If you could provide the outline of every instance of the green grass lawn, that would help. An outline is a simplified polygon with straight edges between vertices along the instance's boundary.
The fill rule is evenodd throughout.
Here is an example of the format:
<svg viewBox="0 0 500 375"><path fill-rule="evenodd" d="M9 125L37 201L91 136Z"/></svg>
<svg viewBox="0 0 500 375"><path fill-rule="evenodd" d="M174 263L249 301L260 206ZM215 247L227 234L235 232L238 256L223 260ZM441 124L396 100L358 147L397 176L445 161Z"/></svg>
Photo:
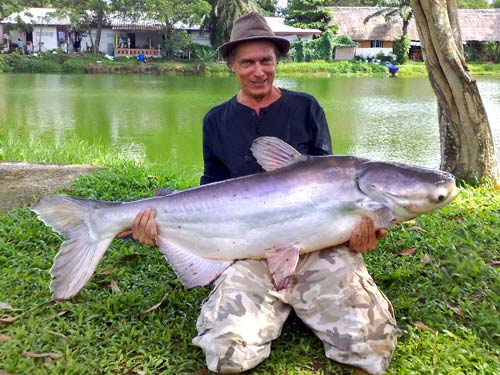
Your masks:
<svg viewBox="0 0 500 375"><path fill-rule="evenodd" d="M210 291L209 287L186 290L156 248L139 245L131 240L115 240L93 278L72 301L51 302L49 288L51 263L61 243L61 237L42 224L28 208L21 208L0 216L0 374L207 374L201 350L191 344L200 304ZM392 229L387 237L381 240L378 249L364 256L370 271L378 285L392 301L402 333L388 374L500 374L500 277L499 273L500 251L500 192L486 186L464 188L458 198L448 207ZM178 177L155 166L135 166L125 163L119 164L80 178L66 194L106 200L125 200L150 196L156 187L186 188L197 183L194 177ZM271 357L254 370L251 374L349 374L352 370L325 359L320 341L293 315L285 325L282 336L273 343ZM161 306L149 312L145 312L163 299Z"/></svg>

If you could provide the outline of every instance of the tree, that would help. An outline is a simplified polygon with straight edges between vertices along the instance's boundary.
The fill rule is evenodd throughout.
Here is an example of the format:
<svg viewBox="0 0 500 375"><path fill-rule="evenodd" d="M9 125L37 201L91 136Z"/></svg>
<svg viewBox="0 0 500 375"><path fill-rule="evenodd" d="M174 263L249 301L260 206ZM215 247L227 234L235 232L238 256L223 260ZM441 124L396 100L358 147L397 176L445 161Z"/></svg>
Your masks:
<svg viewBox="0 0 500 375"><path fill-rule="evenodd" d="M263 14L269 15L271 16L275 14L277 10L277 5L278 1L276 0L255 0L256 2L257 7L261 10Z"/></svg>
<svg viewBox="0 0 500 375"><path fill-rule="evenodd" d="M61 13L67 15L70 19L73 28L78 29L86 29L90 38L92 52L96 54L99 50L102 28L109 18L110 15L113 9L109 0L82 0L78 1L68 0L58 0L57 5ZM91 32L93 25L96 29L95 42Z"/></svg>
<svg viewBox="0 0 500 375"><path fill-rule="evenodd" d="M36 1L30 0L0 0L0 20L14 13L19 12L27 8L32 7L48 7L52 4L50 0L40 0Z"/></svg>
<svg viewBox="0 0 500 375"><path fill-rule="evenodd" d="M23 10L25 7L24 2L16 0L4 0L0 2L0 20L12 14L13 13Z"/></svg>
<svg viewBox="0 0 500 375"><path fill-rule="evenodd" d="M437 97L441 148L441 169L451 172L459 178L469 182L474 182L485 179L498 184L499 173L494 151L492 136L487 117L476 82L470 75L464 59L460 31L458 21L456 0L411 0L417 27L422 45L423 54L431 85Z"/></svg>
<svg viewBox="0 0 500 375"><path fill-rule="evenodd" d="M286 24L301 28L310 28L319 29L323 31L327 31L329 22L332 18L330 12L322 7L325 5L325 0L291 0L289 3L288 11L285 17Z"/></svg>
<svg viewBox="0 0 500 375"><path fill-rule="evenodd" d="M185 0L181 1L173 0L149 0L141 2L137 2L133 0L116 0L120 2L120 9L122 13L134 18L144 17L149 20L157 21L163 25L163 34L165 39L164 46L167 50L173 51L185 48L191 43L191 39L185 30L180 30L175 26L178 22L187 25L200 25L202 21L210 12L210 4L204 0Z"/></svg>
<svg viewBox="0 0 500 375"><path fill-rule="evenodd" d="M383 5L383 7L364 19L365 24L374 17L383 16L386 23L393 17L398 16L402 19L402 33L401 37L397 38L393 41L393 50L396 57L396 63L403 64L408 61L408 55L410 48L410 40L408 36L408 27L413 16L413 12L410 4L410 0L391 0L387 1L380 1L376 4Z"/></svg>
<svg viewBox="0 0 500 375"><path fill-rule="evenodd" d="M222 44L229 41L234 21L242 15L252 11L257 11L257 6L253 1L237 0L209 0L212 7L210 14L203 27L210 33L210 41L212 46L216 48Z"/></svg>
<svg viewBox="0 0 500 375"><path fill-rule="evenodd" d="M402 20L402 31L403 37L407 37L408 33L408 29L410 21L413 16L413 12L410 4L410 0L396 0L392 1L383 1L378 3L383 6L383 7L365 18L364 21L365 25L371 19L382 15L387 23L392 17L396 16L400 16Z"/></svg>

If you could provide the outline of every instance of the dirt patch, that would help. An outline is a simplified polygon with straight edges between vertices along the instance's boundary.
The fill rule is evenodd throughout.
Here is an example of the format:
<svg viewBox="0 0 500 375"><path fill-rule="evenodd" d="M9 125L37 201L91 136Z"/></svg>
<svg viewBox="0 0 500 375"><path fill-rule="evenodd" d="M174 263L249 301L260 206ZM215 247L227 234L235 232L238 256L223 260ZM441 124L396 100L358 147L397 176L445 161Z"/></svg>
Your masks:
<svg viewBox="0 0 500 375"><path fill-rule="evenodd" d="M70 165L56 164L34 163L10 162L0 162L0 214L12 209L33 203L34 199L54 192L62 188L69 187L75 178L93 171L98 167L86 165Z"/></svg>

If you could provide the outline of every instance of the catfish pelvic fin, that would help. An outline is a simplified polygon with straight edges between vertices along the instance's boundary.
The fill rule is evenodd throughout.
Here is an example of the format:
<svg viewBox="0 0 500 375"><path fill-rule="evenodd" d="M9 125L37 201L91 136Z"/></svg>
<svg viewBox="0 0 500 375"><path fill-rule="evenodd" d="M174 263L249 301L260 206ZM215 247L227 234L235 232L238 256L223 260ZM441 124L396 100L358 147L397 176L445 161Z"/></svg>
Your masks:
<svg viewBox="0 0 500 375"><path fill-rule="evenodd" d="M181 248L176 246L165 238L160 235L158 238L158 245L160 250L172 266L184 285L188 288L192 288L207 285L214 280L227 268L235 261L223 261L211 260L203 258L188 252Z"/></svg>
<svg viewBox="0 0 500 375"><path fill-rule="evenodd" d="M300 251L300 247L297 243L290 246L273 249L266 252L266 256L269 269L273 278L276 289L279 290L286 288L296 269L298 263Z"/></svg>

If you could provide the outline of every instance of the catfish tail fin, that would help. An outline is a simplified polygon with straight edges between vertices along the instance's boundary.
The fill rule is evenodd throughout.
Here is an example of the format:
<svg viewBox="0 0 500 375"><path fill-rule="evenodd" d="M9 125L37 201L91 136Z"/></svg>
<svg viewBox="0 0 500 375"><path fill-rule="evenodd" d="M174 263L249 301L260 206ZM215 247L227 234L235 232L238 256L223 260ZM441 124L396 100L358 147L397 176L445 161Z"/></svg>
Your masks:
<svg viewBox="0 0 500 375"><path fill-rule="evenodd" d="M113 205L113 203L77 198L64 195L56 195L42 198L32 210L36 212L43 222L62 234L67 238L62 244L60 249L55 258L51 271L52 281L50 287L53 300L64 300L72 298L80 291L92 276L97 266L113 239L115 235L98 229L99 225L92 221L94 211L99 208Z"/></svg>

